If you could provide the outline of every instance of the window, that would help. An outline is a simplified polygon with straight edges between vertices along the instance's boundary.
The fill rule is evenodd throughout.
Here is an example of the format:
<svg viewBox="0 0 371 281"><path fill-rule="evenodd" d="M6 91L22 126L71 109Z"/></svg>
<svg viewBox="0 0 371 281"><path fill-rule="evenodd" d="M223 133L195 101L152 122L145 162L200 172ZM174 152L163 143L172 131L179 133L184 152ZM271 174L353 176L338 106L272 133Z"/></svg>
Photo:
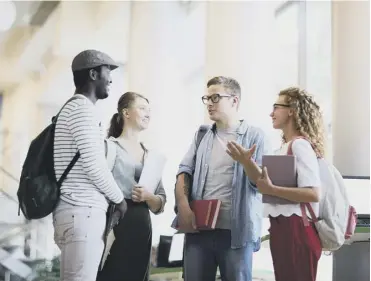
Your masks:
<svg viewBox="0 0 371 281"><path fill-rule="evenodd" d="M331 32L331 1L286 1L277 6L275 13L276 23L276 52L277 64L275 86L278 91L289 86L296 85L306 89L309 93L313 94L320 105L324 114L325 127L327 131L327 159L332 160L331 128L332 110L332 90L331 85L332 81L331 77L332 73Z"/></svg>
<svg viewBox="0 0 371 281"><path fill-rule="evenodd" d="M332 138L331 133L332 111L332 44L331 40L332 36L331 27L332 29L331 8L331 1L311 1L306 3L306 42L305 67L306 71L305 75L306 85L306 89L315 96L321 107L324 114L325 127L327 131L327 157L330 161L332 158Z"/></svg>
<svg viewBox="0 0 371 281"><path fill-rule="evenodd" d="M275 86L277 92L285 88L299 84L299 9L300 7L299 2L286 1L277 8L275 12L275 36L276 42L275 50L276 66Z"/></svg>

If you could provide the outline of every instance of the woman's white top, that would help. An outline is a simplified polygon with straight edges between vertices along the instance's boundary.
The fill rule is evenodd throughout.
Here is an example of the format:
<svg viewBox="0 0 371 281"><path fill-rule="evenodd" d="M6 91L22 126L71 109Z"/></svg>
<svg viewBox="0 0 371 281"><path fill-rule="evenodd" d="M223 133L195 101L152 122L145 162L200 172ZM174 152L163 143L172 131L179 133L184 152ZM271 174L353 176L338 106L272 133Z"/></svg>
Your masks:
<svg viewBox="0 0 371 281"><path fill-rule="evenodd" d="M293 153L296 157L297 181L298 187L312 187L317 188L319 193L321 184L319 167L318 160L314 151L310 143L303 139L296 139L292 145L292 149ZM300 204L276 204L264 203L264 216L266 217L270 216L275 217L282 215L288 217L294 215L302 216ZM287 155L289 143L285 143L279 150L275 151L275 155ZM319 208L319 203L311 203L314 213L318 218ZM307 209L307 213L309 220L311 217ZM269 170L268 173L269 176Z"/></svg>

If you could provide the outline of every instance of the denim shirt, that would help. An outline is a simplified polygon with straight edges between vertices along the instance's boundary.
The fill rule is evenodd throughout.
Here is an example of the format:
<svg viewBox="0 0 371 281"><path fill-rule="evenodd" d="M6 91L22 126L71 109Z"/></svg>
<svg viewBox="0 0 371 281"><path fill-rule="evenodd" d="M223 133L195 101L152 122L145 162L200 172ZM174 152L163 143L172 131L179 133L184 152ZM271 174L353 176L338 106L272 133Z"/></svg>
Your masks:
<svg viewBox="0 0 371 281"><path fill-rule="evenodd" d="M236 161L234 163L234 174L232 183L231 236L231 248L238 248L244 247L248 243L256 243L255 251L259 250L263 215L262 195L258 191L255 185L250 181L245 173L244 168L241 164ZM216 129L215 123L206 133L199 145L197 152L196 161L194 161L194 156L196 152L196 143L197 133L188 151L181 162L177 175L184 173L193 175L192 198L196 200L202 199L203 190L204 190L213 143L214 134ZM262 162L262 156L267 153L268 147L265 136L262 130L256 127L250 126L243 120L237 131L237 138L236 142L246 148L250 148L256 143L256 150L252 158L260 167Z"/></svg>

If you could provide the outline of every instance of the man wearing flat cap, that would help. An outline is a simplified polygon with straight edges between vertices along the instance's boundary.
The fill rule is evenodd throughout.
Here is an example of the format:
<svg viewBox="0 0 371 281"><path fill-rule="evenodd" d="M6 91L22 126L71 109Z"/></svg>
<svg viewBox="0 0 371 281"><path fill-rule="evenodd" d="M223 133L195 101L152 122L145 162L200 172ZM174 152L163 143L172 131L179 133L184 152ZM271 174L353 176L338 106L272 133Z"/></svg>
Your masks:
<svg viewBox="0 0 371 281"><path fill-rule="evenodd" d="M55 230L55 241L61 251L61 281L95 281L100 260L102 256L104 246L103 237L105 229L107 208L110 201L115 203L123 216L126 209L126 204L122 192L117 185L108 167L105 157L104 135L95 112L95 104L98 100L107 98L109 94L109 87L111 83L110 71L116 69L118 66L111 57L104 53L94 50L84 50L73 59L72 66L73 77L76 88L75 94L67 102L59 113L56 123L54 142L54 164L57 180L64 176L60 190L60 200L53 214L53 222Z"/></svg>

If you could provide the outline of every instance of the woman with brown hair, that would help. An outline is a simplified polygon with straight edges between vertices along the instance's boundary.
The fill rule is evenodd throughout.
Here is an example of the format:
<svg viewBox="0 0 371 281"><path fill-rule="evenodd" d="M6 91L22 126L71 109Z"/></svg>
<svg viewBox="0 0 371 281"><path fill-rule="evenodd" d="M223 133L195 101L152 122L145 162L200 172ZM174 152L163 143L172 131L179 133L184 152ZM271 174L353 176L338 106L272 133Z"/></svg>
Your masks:
<svg viewBox="0 0 371 281"><path fill-rule="evenodd" d="M147 129L150 118L150 109L148 100L143 96L137 93L131 92L127 92L119 98L117 112L113 115L108 133L109 141L113 141L116 146L116 157L112 172L117 183L124 195L128 208L125 215L113 229L115 238L106 261L102 270L98 274L97 281L145 281L149 279L150 259L152 240L152 231L151 220L149 211L155 214L162 213L166 200L166 195L161 181L154 193L149 192L144 186L138 186L139 180L146 157L150 152L139 139L139 135L143 130Z"/></svg>
<svg viewBox="0 0 371 281"><path fill-rule="evenodd" d="M281 91L270 115L272 119L273 127L282 131L282 147L274 154L281 155L287 155L289 151L296 156L297 188L276 186L271 181L266 168L261 169L250 159L255 147L245 150L232 142L228 147L233 158L244 163L245 169L251 169L262 174L256 184L261 193L278 197L291 201L291 204L265 204L265 214L270 220L270 245L274 268L276 281L316 281L317 267L322 250L320 240L314 225L311 221L308 227L304 225L302 214L301 203L310 203L317 218L318 217L321 182L318 162L317 158L324 157L324 133L322 117L320 108L313 98L304 91L296 87L292 87Z"/></svg>

